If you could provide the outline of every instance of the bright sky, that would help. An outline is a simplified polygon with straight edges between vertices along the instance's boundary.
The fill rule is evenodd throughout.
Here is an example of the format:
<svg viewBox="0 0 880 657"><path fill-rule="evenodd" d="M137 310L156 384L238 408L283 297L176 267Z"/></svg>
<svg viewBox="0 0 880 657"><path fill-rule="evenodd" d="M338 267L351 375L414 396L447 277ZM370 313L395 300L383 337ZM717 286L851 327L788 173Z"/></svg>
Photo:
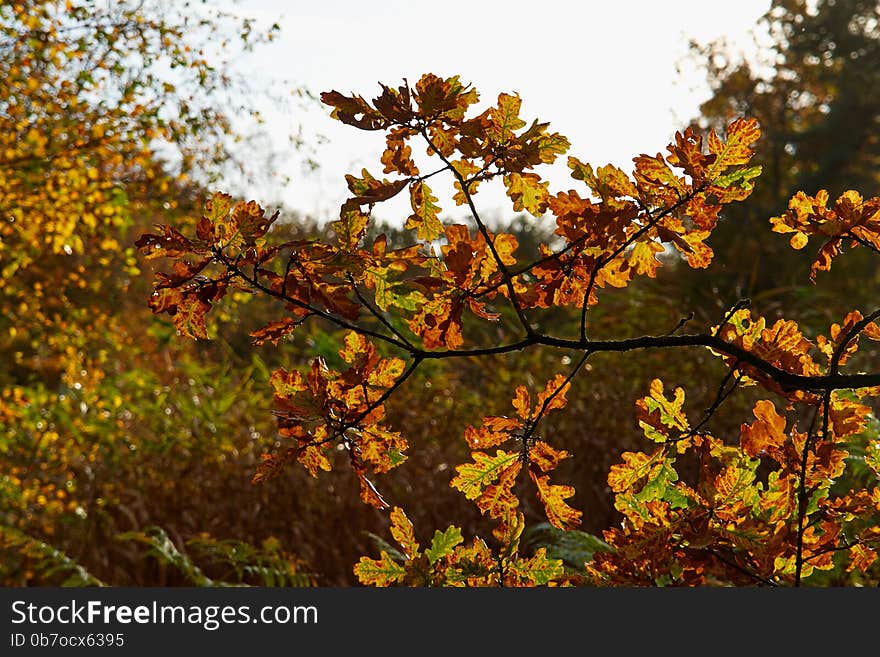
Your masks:
<svg viewBox="0 0 880 657"><path fill-rule="evenodd" d="M233 11L281 25L280 38L239 63L253 81L274 78L316 93L333 89L371 99L380 93L378 81L397 86L406 78L413 84L426 71L443 77L457 75L477 88L481 96L480 111L502 92L518 92L523 100L521 118L550 121L550 128L570 138L570 154L597 167L611 162L629 173L634 155L663 151L673 134L695 116L708 91L700 73L676 73L691 38L703 43L722 36L747 54L754 47L750 31L769 6L769 0L581 0L464 0L422 1L382 0L370 3L351 0L225 0ZM305 109L292 100L268 112L269 126L280 133L299 123L321 167L315 174L303 171L302 157L294 154L285 171L292 179L284 190L254 190L251 195L266 206L281 200L289 208L331 220L348 194L343 176L365 167L376 176L382 175L378 159L384 146L380 134L363 132L333 120L324 106ZM487 217L512 213L499 182L496 190L481 191L477 198ZM583 183L569 179L564 157L558 166L537 170L557 189L570 189ZM410 211L404 198L374 212L376 216L402 222ZM434 187L448 218L465 216L446 195L446 187L439 184ZM326 136L326 143L314 143L316 133Z"/></svg>

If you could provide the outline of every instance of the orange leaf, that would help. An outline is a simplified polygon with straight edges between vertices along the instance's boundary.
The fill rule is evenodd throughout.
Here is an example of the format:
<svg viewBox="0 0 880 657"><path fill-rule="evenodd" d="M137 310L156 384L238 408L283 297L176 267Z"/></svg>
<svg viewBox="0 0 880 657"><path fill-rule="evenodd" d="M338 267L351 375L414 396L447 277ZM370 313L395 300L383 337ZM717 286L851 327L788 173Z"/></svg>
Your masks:
<svg viewBox="0 0 880 657"><path fill-rule="evenodd" d="M529 421L530 417L530 397L527 388L521 385L516 388L514 400L512 402L515 410L521 419Z"/></svg>
<svg viewBox="0 0 880 657"><path fill-rule="evenodd" d="M570 387L570 382L566 382L566 377L560 374L556 374L553 379L547 382L544 390L537 395L536 412L540 411L547 402L547 407L543 409L544 414L552 410L564 408L567 403L566 395Z"/></svg>
<svg viewBox="0 0 880 657"><path fill-rule="evenodd" d="M611 466L607 478L607 483L613 492L622 492L628 489L644 477L649 477L652 471L664 464L662 458L658 459L658 456L662 456L663 448L660 448L651 455L640 452L625 452L620 455L624 463Z"/></svg>
<svg viewBox="0 0 880 657"><path fill-rule="evenodd" d="M575 491L571 486L549 484L549 475L540 475L533 469L529 469L530 476L536 485L538 497L544 507L547 518L552 525L560 529L576 529L581 523L582 512L573 508L564 501L574 495Z"/></svg>
<svg viewBox="0 0 880 657"><path fill-rule="evenodd" d="M636 243L630 251L627 257L627 261L630 267L633 268L638 275L646 275L652 278L656 277L656 271L662 266L662 262L657 259L656 255L665 251L663 244L653 241L641 241Z"/></svg>
<svg viewBox="0 0 880 657"><path fill-rule="evenodd" d="M726 135L726 141L722 141L713 130L709 133L708 141L708 151L716 156L715 161L708 167L707 176L711 178L731 166L747 164L755 152L749 147L760 138L761 132L756 119L737 118L727 126Z"/></svg>
<svg viewBox="0 0 880 657"><path fill-rule="evenodd" d="M420 547L414 536L413 525L401 508L395 506L390 513L391 523L390 533L402 548L408 558L412 558L419 553Z"/></svg>
<svg viewBox="0 0 880 657"><path fill-rule="evenodd" d="M349 125L365 130L374 130L383 129L391 123L377 111L372 108L365 99L360 96L353 96L349 97L335 91L321 93L320 99L323 103L334 107L331 117Z"/></svg>
<svg viewBox="0 0 880 657"><path fill-rule="evenodd" d="M488 136L497 143L503 143L512 138L515 131L520 129L527 124L518 117L521 105L521 100L519 96L502 93L498 97L497 106L490 111L490 126L488 130Z"/></svg>
<svg viewBox="0 0 880 657"><path fill-rule="evenodd" d="M522 428L523 424L521 420L500 416L488 416L483 419L482 426L478 429L468 425L465 430L465 438L471 450L484 449L496 446L510 439L514 432Z"/></svg>
<svg viewBox="0 0 880 657"><path fill-rule="evenodd" d="M317 478L319 470L330 472L331 465L323 450L318 445L306 445L298 450L297 461L303 465L308 471L311 476Z"/></svg>
<svg viewBox="0 0 880 657"><path fill-rule="evenodd" d="M473 500L479 497L487 486L496 481L503 471L519 458L518 454L497 450L494 457L482 452L476 451L472 453L473 463L463 464L455 467L457 474L450 482L450 486L464 493L467 499Z"/></svg>
<svg viewBox="0 0 880 657"><path fill-rule="evenodd" d="M382 510L386 509L390 506L380 494L373 483L367 478L362 470L356 469L355 471L358 478L360 489L360 499L365 503L375 508Z"/></svg>

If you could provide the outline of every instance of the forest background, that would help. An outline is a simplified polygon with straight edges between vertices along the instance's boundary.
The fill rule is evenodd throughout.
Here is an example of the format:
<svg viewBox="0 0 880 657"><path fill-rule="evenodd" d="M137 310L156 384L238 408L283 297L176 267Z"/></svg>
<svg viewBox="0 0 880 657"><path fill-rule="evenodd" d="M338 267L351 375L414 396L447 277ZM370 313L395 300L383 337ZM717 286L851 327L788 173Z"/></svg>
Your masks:
<svg viewBox="0 0 880 657"><path fill-rule="evenodd" d="M258 33L254 23L207 7L159 11L163 3L91 3L27 0L0 7L0 281L0 423L0 581L9 586L110 584L144 586L238 583L270 585L354 585L357 559L387 547L389 513L362 504L353 473L341 468L314 478L300 466L254 484L261 457L279 446L270 375L275 368L303 368L316 354L338 368L345 332L323 324L305 324L278 345L253 346L249 335L275 318L269 305L235 292L211 313L207 340L182 340L169 317L153 314L148 306L155 265L134 247L139 236L161 223L194 229L218 180L236 171L243 181L273 167L254 147L256 134L242 133L238 101L245 86L224 63L224 48L258 48L276 32ZM818 334L853 308L871 306L880 278L876 256L864 248L834 262L834 275L809 280L809 258L769 232L767 218L781 214L795 192L860 190L865 197L877 195L880 18L876 2L776 0L763 20L774 40L760 71L726 52L724 43L694 45L691 56L705 71L714 94L693 121L704 134L741 115L758 119L762 133L754 160L764 171L747 204L727 206L711 241L716 257L708 273L670 265L591 310L591 330L606 335L643 335L671 329L691 310L697 323L710 324L745 297L766 317L794 319L808 335ZM578 533L563 534L548 526L538 505L523 507L527 522L521 549L532 553L541 548L575 566L603 547L602 531L621 522L606 475L624 451L643 448L633 405L656 377L686 386L693 408L711 407L724 369L710 354L655 351L617 356L597 353L588 366L598 372L588 386L570 393L565 412L548 417L542 430L559 437L561 446L575 455L559 471L577 490L569 505L584 512ZM438 359L415 374L386 404L390 424L404 428L411 448L406 464L382 477L382 493L405 508L416 529L457 525L465 536L487 533L487 518L449 485L454 466L469 459L462 431L488 412L503 413L518 382L543 383L560 367L559 352L531 350L449 363ZM501 228L516 235L522 260L532 260L555 227L523 212L499 219ZM326 233L325 222L282 209L275 233L301 240ZM744 388L713 421L713 432L736 433L756 398ZM863 573L840 568L817 574L815 584L876 584L877 566ZM394 248L411 242L401 225L376 225L370 237L383 233ZM862 437L866 449L878 439L878 422L871 416ZM878 363L876 344L863 345L858 362ZM259 131L259 108L272 97L255 94L251 118ZM560 309L552 323L578 322L570 310Z"/></svg>

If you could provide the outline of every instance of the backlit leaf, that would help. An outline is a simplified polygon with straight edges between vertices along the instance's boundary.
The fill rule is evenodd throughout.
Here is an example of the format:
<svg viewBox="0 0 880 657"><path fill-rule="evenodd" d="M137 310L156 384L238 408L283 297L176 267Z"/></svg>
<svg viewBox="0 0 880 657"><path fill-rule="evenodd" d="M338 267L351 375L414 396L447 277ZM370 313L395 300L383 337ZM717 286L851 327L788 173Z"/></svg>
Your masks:
<svg viewBox="0 0 880 657"><path fill-rule="evenodd" d="M542 181L538 175L533 173L520 174L512 173L504 177L504 181L508 195L513 201L513 210L519 212L524 210L536 216L542 215L547 210L549 199L548 182Z"/></svg>
<svg viewBox="0 0 880 657"><path fill-rule="evenodd" d="M407 557L412 558L420 552L420 548L418 543L415 538L412 524L402 509L398 507L394 507L390 513L391 523L390 531L392 535L401 547L404 553Z"/></svg>
<svg viewBox="0 0 880 657"><path fill-rule="evenodd" d="M511 465L519 458L518 454L497 450L495 456L491 456L483 452L478 451L472 452L473 463L459 465L455 468L457 475L450 481L450 486L460 491L470 500L478 498L486 487L496 481L504 470Z"/></svg>
<svg viewBox="0 0 880 657"><path fill-rule="evenodd" d="M418 238L422 240L433 240L443 234L443 227L438 216L441 209L436 203L438 199L433 195L429 186L423 181L419 181L410 186L410 197L413 213L407 219L405 227L409 229L416 229Z"/></svg>
<svg viewBox="0 0 880 657"><path fill-rule="evenodd" d="M451 525L448 529L443 532L436 530L432 540L431 545L425 552L431 565L435 564L438 560L451 554L454 548L458 545L463 543L463 539L460 528Z"/></svg>
<svg viewBox="0 0 880 657"><path fill-rule="evenodd" d="M519 113L521 106L521 100L518 95L513 95L502 93L498 97L497 106L490 112L490 126L488 134L495 142L503 143L512 138L515 132L526 125L525 121L519 118Z"/></svg>
<svg viewBox="0 0 880 657"><path fill-rule="evenodd" d="M530 462L538 466L545 473L555 469L560 462L571 455L565 450L556 450L544 441L537 440L530 448L528 454Z"/></svg>
<svg viewBox="0 0 880 657"><path fill-rule="evenodd" d="M496 483L492 483L486 486L482 493L476 498L476 502L481 511L493 518L506 518L510 512L518 506L519 501L512 489L522 465L518 459L503 468Z"/></svg>
<svg viewBox="0 0 880 657"><path fill-rule="evenodd" d="M670 429L676 434L686 432L689 428L689 423L682 409L684 402L685 394L682 388L675 388L673 399L667 399L664 393L663 382L655 378L650 385L650 392L648 396L637 400L636 405L638 422L648 438L656 442L663 442L670 437Z"/></svg>

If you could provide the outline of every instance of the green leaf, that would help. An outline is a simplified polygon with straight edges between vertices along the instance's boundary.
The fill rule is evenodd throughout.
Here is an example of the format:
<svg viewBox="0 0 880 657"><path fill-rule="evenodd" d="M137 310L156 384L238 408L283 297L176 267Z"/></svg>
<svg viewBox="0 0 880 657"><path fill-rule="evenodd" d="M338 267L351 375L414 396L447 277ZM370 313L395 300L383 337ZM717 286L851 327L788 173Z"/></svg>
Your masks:
<svg viewBox="0 0 880 657"><path fill-rule="evenodd" d="M451 554L454 548L463 542L463 538L459 527L451 526L443 532L436 530L432 540L430 548L426 552L430 564L432 565L445 556Z"/></svg>
<svg viewBox="0 0 880 657"><path fill-rule="evenodd" d="M366 271L375 290L375 303L383 312L392 307L412 312L417 311L426 301L425 296L418 290L413 289L405 282L389 281L390 268L384 267L374 267Z"/></svg>
<svg viewBox="0 0 880 657"><path fill-rule="evenodd" d="M671 484L678 480L678 474L675 470L671 461L664 460L660 468L657 469L654 477L646 483L640 492L635 496L637 500L644 502L660 499L666 499L667 491L672 489Z"/></svg>
<svg viewBox="0 0 880 657"><path fill-rule="evenodd" d="M733 186L750 189L753 185L751 181L759 177L762 172L762 165L756 165L756 166L740 168L715 178L712 183L715 187L728 188Z"/></svg>

